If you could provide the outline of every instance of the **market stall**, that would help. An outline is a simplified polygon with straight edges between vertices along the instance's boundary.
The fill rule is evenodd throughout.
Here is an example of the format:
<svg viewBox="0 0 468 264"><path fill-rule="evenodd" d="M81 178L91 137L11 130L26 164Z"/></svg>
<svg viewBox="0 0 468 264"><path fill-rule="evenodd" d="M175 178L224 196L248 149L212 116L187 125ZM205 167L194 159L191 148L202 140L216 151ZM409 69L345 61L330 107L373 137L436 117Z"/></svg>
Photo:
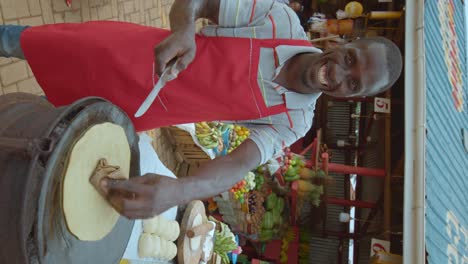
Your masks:
<svg viewBox="0 0 468 264"><path fill-rule="evenodd" d="M304 153L294 154L289 148L285 148L283 153L261 166L245 175L244 179L236 184L228 191L205 201L209 214L214 218L227 224L238 237L243 253L236 259L241 263L247 260L257 259L277 263L291 263L306 262L310 252L308 245L311 235L307 232L301 233L297 220L301 213L303 206L312 206L326 211L326 206L322 201L326 195L327 184L331 184L333 180L327 175L327 165L326 150L318 139L310 148L305 149ZM202 122L195 124L187 124L168 130L172 135L176 145L187 144L193 139L192 145L196 146L210 158L226 155L248 138L250 132L247 128L232 124L225 124L217 122ZM307 152L313 152L312 158L307 158L303 155ZM177 148L183 157L187 155L181 148ZM198 162L203 162L206 157L202 157ZM195 153L192 148L187 153ZM191 166L195 160L190 160Z"/></svg>

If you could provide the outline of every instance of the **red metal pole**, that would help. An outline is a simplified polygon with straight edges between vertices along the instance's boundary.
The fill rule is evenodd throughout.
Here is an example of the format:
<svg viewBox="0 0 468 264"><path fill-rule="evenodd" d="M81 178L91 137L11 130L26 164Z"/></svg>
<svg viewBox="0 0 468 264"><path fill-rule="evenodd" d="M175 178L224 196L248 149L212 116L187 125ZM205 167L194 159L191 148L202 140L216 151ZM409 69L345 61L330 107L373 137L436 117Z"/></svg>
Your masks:
<svg viewBox="0 0 468 264"><path fill-rule="evenodd" d="M376 177L380 178L384 178L385 176L385 170L383 169L379 169L369 168L350 166L341 164L333 163L328 163L328 168L330 172L333 172L347 174L356 174L360 176Z"/></svg>
<svg viewBox="0 0 468 264"><path fill-rule="evenodd" d="M361 208L375 208L376 206L376 204L371 202L360 201L356 200L349 200L336 198L332 197L328 197L327 199L327 203L330 204L340 205L345 206L353 206Z"/></svg>

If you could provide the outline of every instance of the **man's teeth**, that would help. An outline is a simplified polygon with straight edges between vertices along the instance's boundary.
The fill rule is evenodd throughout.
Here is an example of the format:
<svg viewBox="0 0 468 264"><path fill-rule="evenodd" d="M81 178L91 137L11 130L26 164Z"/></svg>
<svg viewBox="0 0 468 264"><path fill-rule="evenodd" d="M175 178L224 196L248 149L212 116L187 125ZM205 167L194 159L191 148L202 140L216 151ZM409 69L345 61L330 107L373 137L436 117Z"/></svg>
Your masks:
<svg viewBox="0 0 468 264"><path fill-rule="evenodd" d="M323 85L328 86L328 81L326 77L327 70L327 66L325 65L324 65L319 69L318 78L319 82Z"/></svg>

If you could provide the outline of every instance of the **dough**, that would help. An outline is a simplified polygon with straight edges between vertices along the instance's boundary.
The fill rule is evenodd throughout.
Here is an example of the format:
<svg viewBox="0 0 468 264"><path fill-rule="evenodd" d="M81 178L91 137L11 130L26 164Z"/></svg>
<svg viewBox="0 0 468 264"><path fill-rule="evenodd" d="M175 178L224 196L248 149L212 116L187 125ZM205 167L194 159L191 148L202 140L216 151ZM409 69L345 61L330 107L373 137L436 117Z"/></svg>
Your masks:
<svg viewBox="0 0 468 264"><path fill-rule="evenodd" d="M159 218L160 217L156 216L150 219L143 220L143 232L148 233L152 233L152 234L156 233L156 231L160 229L159 227L160 223Z"/></svg>
<svg viewBox="0 0 468 264"><path fill-rule="evenodd" d="M155 248L155 242L150 234L145 234L145 233L140 236L138 246L138 252L139 256L143 258L152 256Z"/></svg>
<svg viewBox="0 0 468 264"><path fill-rule="evenodd" d="M159 258L160 258L163 248L163 240L160 239L160 237L153 235L152 235L154 243L154 248L152 253L152 257Z"/></svg>
<svg viewBox="0 0 468 264"><path fill-rule="evenodd" d="M167 260L171 260L176 257L177 253L177 247L174 243L170 242L169 243L168 256Z"/></svg>
<svg viewBox="0 0 468 264"><path fill-rule="evenodd" d="M172 236L170 240L170 241L174 241L177 240L180 234L180 228L178 222L174 221L173 223Z"/></svg>
<svg viewBox="0 0 468 264"><path fill-rule="evenodd" d="M200 246L201 242L201 236L197 236L190 239L190 247L192 251L196 251ZM194 219L192 224L192 228L200 225L203 223L203 219L201 214L197 214Z"/></svg>
<svg viewBox="0 0 468 264"><path fill-rule="evenodd" d="M157 216L150 219L143 220L143 233L150 233L158 236L164 240L174 241L178 238L180 231L179 225L177 221L166 220L163 216Z"/></svg>
<svg viewBox="0 0 468 264"><path fill-rule="evenodd" d="M128 179L130 168L130 162L131 154L129 144L125 133L122 127L111 123L103 123L89 128L73 147L68 162L63 184L63 208L68 230L79 239L85 241L95 241L101 239L111 232L119 217L119 215L96 190L89 181L92 174L99 160L105 158L110 165L120 166L123 175Z"/></svg>

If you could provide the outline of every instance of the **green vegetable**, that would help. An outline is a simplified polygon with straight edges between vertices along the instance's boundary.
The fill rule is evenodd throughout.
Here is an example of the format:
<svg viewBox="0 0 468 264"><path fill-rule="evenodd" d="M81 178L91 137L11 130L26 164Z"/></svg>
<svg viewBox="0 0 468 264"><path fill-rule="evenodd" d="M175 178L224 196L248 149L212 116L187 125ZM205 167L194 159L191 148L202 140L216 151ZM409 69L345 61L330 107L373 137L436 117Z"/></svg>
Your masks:
<svg viewBox="0 0 468 264"><path fill-rule="evenodd" d="M286 176L284 179L287 181L293 181L298 180L300 179L300 175L298 174L297 174L293 176L288 177L290 176Z"/></svg>
<svg viewBox="0 0 468 264"><path fill-rule="evenodd" d="M217 221L216 219L210 216L210 220L215 222L221 226L221 231L215 231L215 239L213 251L221 257L222 261L223 264L229 264L230 262L227 253L231 252L237 248L237 246L234 239L234 235L231 231L227 225L222 222Z"/></svg>
<svg viewBox="0 0 468 264"><path fill-rule="evenodd" d="M286 177L292 177L297 175L298 173L298 169L292 166L290 167L289 167L285 174Z"/></svg>
<svg viewBox="0 0 468 264"><path fill-rule="evenodd" d="M266 206L268 210L272 210L276 205L277 199L277 197L275 193L271 193L267 198Z"/></svg>
<svg viewBox="0 0 468 264"><path fill-rule="evenodd" d="M281 213L284 211L285 204L285 200L283 198L279 198L277 199L277 203L276 207L278 212Z"/></svg>
<svg viewBox="0 0 468 264"><path fill-rule="evenodd" d="M273 237L273 230L265 229L263 229L260 231L259 238L262 241L268 241L272 239Z"/></svg>
<svg viewBox="0 0 468 264"><path fill-rule="evenodd" d="M277 226L280 227L283 225L284 221L283 217L280 215L279 220L278 218Z"/></svg>
<svg viewBox="0 0 468 264"><path fill-rule="evenodd" d="M273 223L274 225L278 225L281 220L279 219L281 219L281 215L279 211L275 210L272 211L273 219Z"/></svg>
<svg viewBox="0 0 468 264"><path fill-rule="evenodd" d="M274 217L272 212L268 211L264 214L262 221L262 227L265 229L272 229L274 225Z"/></svg>

